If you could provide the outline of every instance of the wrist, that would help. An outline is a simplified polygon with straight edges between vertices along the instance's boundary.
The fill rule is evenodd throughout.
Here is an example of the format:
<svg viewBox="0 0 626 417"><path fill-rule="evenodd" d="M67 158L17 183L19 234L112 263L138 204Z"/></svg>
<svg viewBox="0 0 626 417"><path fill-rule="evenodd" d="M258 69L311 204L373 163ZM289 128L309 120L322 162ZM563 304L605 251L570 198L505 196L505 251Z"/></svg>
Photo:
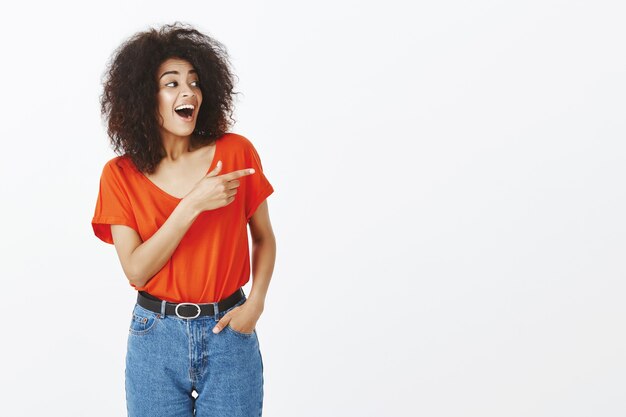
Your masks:
<svg viewBox="0 0 626 417"><path fill-rule="evenodd" d="M252 297L248 297L246 300L245 304L247 304L252 308L261 312L264 310L264 299Z"/></svg>
<svg viewBox="0 0 626 417"><path fill-rule="evenodd" d="M192 201L185 197L181 200L176 208L180 210L193 220L197 219L196 218L200 213L200 212L193 203Z"/></svg>

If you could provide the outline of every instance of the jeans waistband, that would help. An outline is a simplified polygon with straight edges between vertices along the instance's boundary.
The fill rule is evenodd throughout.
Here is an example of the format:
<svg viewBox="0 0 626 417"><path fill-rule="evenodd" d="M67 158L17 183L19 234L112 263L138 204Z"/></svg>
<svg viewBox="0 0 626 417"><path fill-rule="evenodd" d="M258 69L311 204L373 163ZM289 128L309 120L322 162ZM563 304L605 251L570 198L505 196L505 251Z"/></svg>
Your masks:
<svg viewBox="0 0 626 417"><path fill-rule="evenodd" d="M167 315L175 316L186 319L193 319L202 316L215 316L221 311L227 310L237 304L240 300L244 298L245 294L242 287L221 301L212 303L192 303L188 302L172 303L158 298L144 291L138 291L137 303L142 307L154 312L159 313L164 316Z"/></svg>

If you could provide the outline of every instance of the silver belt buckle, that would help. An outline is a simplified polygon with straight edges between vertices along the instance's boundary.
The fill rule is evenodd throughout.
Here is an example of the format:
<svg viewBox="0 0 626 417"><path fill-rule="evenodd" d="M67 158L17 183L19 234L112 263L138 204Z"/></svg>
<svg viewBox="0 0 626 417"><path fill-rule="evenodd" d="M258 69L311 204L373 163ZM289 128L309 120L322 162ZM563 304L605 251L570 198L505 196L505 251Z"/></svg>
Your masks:
<svg viewBox="0 0 626 417"><path fill-rule="evenodd" d="M200 306L196 303L184 302L185 303L180 303L176 305L175 309L175 313L179 318L186 319L194 319L200 316L201 310ZM196 307L197 308L197 312L195 316L188 317L184 316L181 316L178 311L179 307L185 305L192 305Z"/></svg>

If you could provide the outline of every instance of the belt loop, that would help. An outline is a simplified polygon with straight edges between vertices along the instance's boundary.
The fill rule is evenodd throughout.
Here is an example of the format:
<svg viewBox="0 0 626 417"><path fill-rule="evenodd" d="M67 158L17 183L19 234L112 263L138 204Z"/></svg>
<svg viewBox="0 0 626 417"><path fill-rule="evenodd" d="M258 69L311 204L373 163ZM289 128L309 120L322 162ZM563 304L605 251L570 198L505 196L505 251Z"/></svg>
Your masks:
<svg viewBox="0 0 626 417"><path fill-rule="evenodd" d="M212 302L214 309L214 318L217 323L219 320L219 316L218 318L219 313L218 302L214 302L213 304Z"/></svg>
<svg viewBox="0 0 626 417"><path fill-rule="evenodd" d="M166 308L166 300L162 300L161 305L161 314L162 318L165 318Z"/></svg>

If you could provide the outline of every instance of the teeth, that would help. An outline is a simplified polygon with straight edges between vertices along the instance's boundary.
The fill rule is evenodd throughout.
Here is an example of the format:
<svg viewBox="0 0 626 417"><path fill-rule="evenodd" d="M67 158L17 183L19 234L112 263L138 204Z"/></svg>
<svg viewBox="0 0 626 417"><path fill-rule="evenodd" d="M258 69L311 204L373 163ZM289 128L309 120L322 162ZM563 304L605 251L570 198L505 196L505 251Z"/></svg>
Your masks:
<svg viewBox="0 0 626 417"><path fill-rule="evenodd" d="M187 108L193 110L195 109L195 106L190 104L185 104L180 106L179 106L175 108L176 111Z"/></svg>

